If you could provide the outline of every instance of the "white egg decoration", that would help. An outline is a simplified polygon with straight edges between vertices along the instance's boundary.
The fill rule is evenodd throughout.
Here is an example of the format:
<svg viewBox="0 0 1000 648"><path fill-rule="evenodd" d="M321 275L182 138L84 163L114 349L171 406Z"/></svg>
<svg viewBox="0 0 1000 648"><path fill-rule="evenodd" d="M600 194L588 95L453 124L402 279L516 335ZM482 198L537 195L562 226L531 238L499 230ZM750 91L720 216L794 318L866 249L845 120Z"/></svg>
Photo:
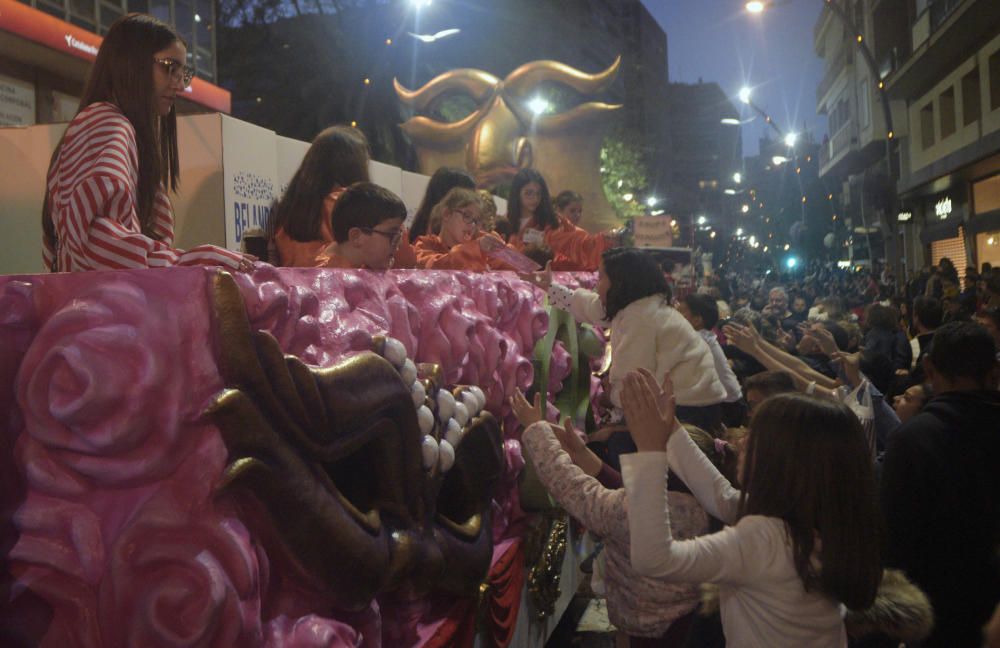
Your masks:
<svg viewBox="0 0 1000 648"><path fill-rule="evenodd" d="M417 369L413 361L408 358L406 358L401 369L399 371L401 377L404 383L409 386L415 382L417 378Z"/></svg>
<svg viewBox="0 0 1000 648"><path fill-rule="evenodd" d="M454 449L458 446L464 435L463 429L455 419L449 419L445 433L445 439Z"/></svg>
<svg viewBox="0 0 1000 648"><path fill-rule="evenodd" d="M485 395L483 391L480 387L473 385L468 388L468 391L474 395L479 402L479 409L480 411L486 406L487 400Z"/></svg>
<svg viewBox="0 0 1000 648"><path fill-rule="evenodd" d="M426 397L426 390L423 384L419 381L414 381L411 386L411 394L415 408L420 408L424 404Z"/></svg>
<svg viewBox="0 0 1000 648"><path fill-rule="evenodd" d="M383 356L398 369L402 368L407 357L406 350L403 344L397 339L390 337L385 337Z"/></svg>
<svg viewBox="0 0 1000 648"><path fill-rule="evenodd" d="M433 436L425 435L422 440L421 446L423 466L425 470L431 470L438 464L440 450L438 442Z"/></svg>
<svg viewBox="0 0 1000 648"><path fill-rule="evenodd" d="M439 390L437 395L438 411L438 418L443 423L453 417L455 408L455 400L452 394L444 389Z"/></svg>
<svg viewBox="0 0 1000 648"><path fill-rule="evenodd" d="M474 394L467 390L461 394L461 399L467 410L470 418L473 418L479 414L481 410L478 399Z"/></svg>
<svg viewBox="0 0 1000 648"><path fill-rule="evenodd" d="M464 403L456 402L454 407L453 420L456 420L460 426L465 426L468 422L470 417L469 412Z"/></svg>
<svg viewBox="0 0 1000 648"><path fill-rule="evenodd" d="M446 440L441 440L439 443L439 465L441 472L447 472L453 466L455 459L455 451L453 446Z"/></svg>
<svg viewBox="0 0 1000 648"><path fill-rule="evenodd" d="M426 435L430 434L434 426L434 416L430 409L425 405L421 405L417 410L417 415L419 427L422 434Z"/></svg>

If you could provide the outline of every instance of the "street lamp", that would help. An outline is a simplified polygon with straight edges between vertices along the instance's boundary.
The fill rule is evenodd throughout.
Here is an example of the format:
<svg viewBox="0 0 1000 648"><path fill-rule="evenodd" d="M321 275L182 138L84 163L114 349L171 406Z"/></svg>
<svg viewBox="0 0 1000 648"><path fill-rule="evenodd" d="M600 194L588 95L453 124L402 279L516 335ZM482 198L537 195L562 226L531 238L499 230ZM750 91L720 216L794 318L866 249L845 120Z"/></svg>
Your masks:
<svg viewBox="0 0 1000 648"><path fill-rule="evenodd" d="M856 35L854 39L870 76L876 83L876 88L881 104L886 127L885 150L884 154L889 187L885 218L891 235L897 205L896 185L897 179L896 169L893 163L893 151L892 146L894 138L890 101L873 55L866 43L864 37L847 11L834 0L823 0L824 4L841 22L848 33ZM770 5L787 4L792 0L768 1L757 0L745 3L747 13L760 14ZM900 276L900 267L901 255L895 254L895 235L886 237L886 257L894 261L896 276Z"/></svg>
<svg viewBox="0 0 1000 648"><path fill-rule="evenodd" d="M796 144L798 138L798 134L794 133L787 133L784 138L785 145L789 148L794 148Z"/></svg>

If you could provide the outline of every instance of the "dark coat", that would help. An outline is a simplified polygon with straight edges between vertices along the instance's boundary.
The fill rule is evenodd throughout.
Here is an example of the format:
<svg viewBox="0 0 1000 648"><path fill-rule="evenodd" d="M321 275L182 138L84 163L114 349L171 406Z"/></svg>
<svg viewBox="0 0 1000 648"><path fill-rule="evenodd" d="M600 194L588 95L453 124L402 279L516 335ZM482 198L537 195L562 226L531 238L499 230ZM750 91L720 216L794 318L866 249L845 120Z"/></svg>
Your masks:
<svg viewBox="0 0 1000 648"><path fill-rule="evenodd" d="M881 496L887 531L887 565L901 569L929 596L936 616L935 630L924 646L979 647L982 629L1000 596L1000 566L997 552L1000 534L1000 392L994 391L949 392L933 398L921 412L891 434L884 457L881 485Z"/></svg>

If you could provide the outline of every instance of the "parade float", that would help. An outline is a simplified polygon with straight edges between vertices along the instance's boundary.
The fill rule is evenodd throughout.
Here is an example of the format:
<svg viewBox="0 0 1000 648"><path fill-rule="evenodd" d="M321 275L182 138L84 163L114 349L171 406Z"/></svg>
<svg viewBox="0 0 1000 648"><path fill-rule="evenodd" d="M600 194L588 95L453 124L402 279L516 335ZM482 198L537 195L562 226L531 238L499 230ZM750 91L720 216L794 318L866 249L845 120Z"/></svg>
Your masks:
<svg viewBox="0 0 1000 648"><path fill-rule="evenodd" d="M49 647L260 646L272 648L543 645L577 589L586 539L551 502L523 458L508 400L516 391L546 389L555 409L584 422L592 389L591 366L604 352L600 335L547 306L543 293L509 273L295 269L260 265L249 275L196 267L42 275L38 210L48 160L65 124L0 130L0 154L16 162L0 179L7 206L0 233L11 244L0 264L0 557L0 645ZM225 115L182 116L177 125L185 185L174 201L178 247L208 242L240 250L248 233L264 228L273 198L283 190L308 146ZM594 103L521 134L509 92L554 75L589 95L607 88L619 65L592 77L551 62L535 62L482 90L493 97L462 133L406 124L423 162L469 163L480 178L518 166L557 167L556 156L587 144L566 168L584 187L598 188L599 117L618 107ZM371 179L402 196L412 214L424 192L427 176L372 161ZM468 83L462 72L400 97L415 106L449 83ZM592 287L596 277L587 273L557 276L564 285ZM605 199L587 196L595 220L608 221ZM486 143L493 124L504 138Z"/></svg>

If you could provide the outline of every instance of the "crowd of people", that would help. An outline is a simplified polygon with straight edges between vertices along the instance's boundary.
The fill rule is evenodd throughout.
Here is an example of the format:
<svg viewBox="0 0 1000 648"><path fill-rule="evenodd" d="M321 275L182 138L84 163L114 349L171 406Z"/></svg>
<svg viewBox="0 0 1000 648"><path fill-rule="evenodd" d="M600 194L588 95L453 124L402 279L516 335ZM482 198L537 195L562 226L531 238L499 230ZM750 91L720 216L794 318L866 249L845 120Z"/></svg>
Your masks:
<svg viewBox="0 0 1000 648"><path fill-rule="evenodd" d="M544 176L524 168L513 179L505 216L464 170L442 168L430 179L423 202L411 220L400 197L370 181L365 135L341 125L319 133L273 212L266 260L208 245L184 251L173 248L173 215L168 194L180 183L174 100L192 80L184 43L172 28L149 16L131 14L116 21L105 37L76 115L52 156L43 211L45 265L54 272L201 264L247 272L263 260L283 266L384 269L514 270L545 292L551 304L609 332L610 361L604 396L594 403L596 431L584 439L573 421L547 422L546 394L516 395L511 407L525 428L521 439L543 482L564 507L604 539L605 586L612 619L639 646L719 645L740 646L843 646L854 640L845 621L883 596L884 568L898 569L930 599L934 629L909 635L920 646L978 646L1000 596L1000 470L998 364L1000 341L1000 268L966 269L964 286L947 258L898 285L888 274L851 272L815 263L790 275L712 275L688 295L673 295L668 274L650 255L621 246L614 232L589 233L579 227L583 200L570 189L552 198ZM718 584L719 631L695 613L703 583ZM553 281L552 270L597 271L596 290L570 290ZM1000 646L1000 617L993 615L989 645ZM526 272L525 257L542 270ZM898 626L890 641L907 636Z"/></svg>

